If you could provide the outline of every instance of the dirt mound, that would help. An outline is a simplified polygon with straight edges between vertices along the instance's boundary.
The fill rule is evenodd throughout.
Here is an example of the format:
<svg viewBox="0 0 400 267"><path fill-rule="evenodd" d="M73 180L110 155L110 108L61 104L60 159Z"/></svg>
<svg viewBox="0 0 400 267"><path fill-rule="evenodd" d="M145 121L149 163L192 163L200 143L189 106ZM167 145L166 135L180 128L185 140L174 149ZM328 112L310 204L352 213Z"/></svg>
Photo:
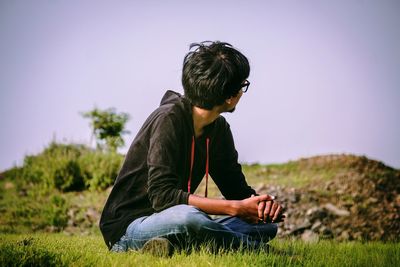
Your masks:
<svg viewBox="0 0 400 267"><path fill-rule="evenodd" d="M380 162L361 157L350 155L330 155L302 159L293 163L298 167L293 171L307 173L316 176L305 186L295 188L269 185L268 182L260 186L259 191L270 194L275 194L286 208L287 219L280 230L279 235L284 236L301 236L304 240L313 241L323 238L333 238L339 240L372 240L395 241L399 240L400 232L400 171L387 166ZM329 178L321 179L319 176L328 174Z"/></svg>

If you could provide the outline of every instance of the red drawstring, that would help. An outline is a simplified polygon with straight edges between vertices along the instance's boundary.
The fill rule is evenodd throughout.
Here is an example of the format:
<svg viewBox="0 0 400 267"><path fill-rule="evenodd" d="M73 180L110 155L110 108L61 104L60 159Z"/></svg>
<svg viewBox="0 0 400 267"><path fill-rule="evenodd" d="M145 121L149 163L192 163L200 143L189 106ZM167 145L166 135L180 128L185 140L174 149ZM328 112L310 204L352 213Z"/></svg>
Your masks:
<svg viewBox="0 0 400 267"><path fill-rule="evenodd" d="M188 183L188 193L191 193L191 186L192 172L194 163L195 147L195 138L193 135L192 140L191 151L191 155L190 170L190 171Z"/></svg>
<svg viewBox="0 0 400 267"><path fill-rule="evenodd" d="M193 136L192 138L191 153L190 172L188 182L188 192L191 193L191 183L193 167L194 163L195 149L195 137ZM208 193L208 183L209 165L209 138L206 138L206 171L205 169L206 175L206 179L205 196L207 199Z"/></svg>
<svg viewBox="0 0 400 267"><path fill-rule="evenodd" d="M209 138L207 138L206 141L206 170L205 169L206 175L206 183L205 192L205 196L207 199L208 191L208 181L209 165Z"/></svg>

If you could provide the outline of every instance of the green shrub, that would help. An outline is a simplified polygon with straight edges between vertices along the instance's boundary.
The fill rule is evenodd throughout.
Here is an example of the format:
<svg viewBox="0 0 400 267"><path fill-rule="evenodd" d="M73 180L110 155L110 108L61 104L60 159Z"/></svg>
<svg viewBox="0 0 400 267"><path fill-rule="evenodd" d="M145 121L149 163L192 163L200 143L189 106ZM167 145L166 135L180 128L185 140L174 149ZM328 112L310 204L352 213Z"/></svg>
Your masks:
<svg viewBox="0 0 400 267"><path fill-rule="evenodd" d="M89 150L81 145L63 144L59 144L52 142L43 152L37 155L25 157L22 169L22 179L27 183L39 184L43 187L49 189L56 188L62 191L76 191L84 189L84 183L78 163L77 165L77 160L82 154Z"/></svg>
<svg viewBox="0 0 400 267"><path fill-rule="evenodd" d="M97 151L94 153L88 153L82 156L79 161L81 167L84 173L85 179L86 187L92 190L101 190L113 185L115 179L118 174L121 164L122 164L123 156L116 153L110 152L105 152Z"/></svg>
<svg viewBox="0 0 400 267"><path fill-rule="evenodd" d="M3 175L17 182L21 187L33 185L38 186L46 191L50 191L55 188L63 192L80 191L87 189L95 190L104 189L112 185L119 171L123 158L123 156L115 152L108 152L91 149L83 145L73 144L61 144L53 142L38 155L32 155L26 156L22 167L16 167L4 173Z"/></svg>
<svg viewBox="0 0 400 267"><path fill-rule="evenodd" d="M55 227L56 230L61 230L65 227L67 226L68 221L68 217L67 212L68 208L66 202L66 200L61 196L55 195L50 198L50 202L46 207L44 210L45 223L48 225Z"/></svg>
<svg viewBox="0 0 400 267"><path fill-rule="evenodd" d="M0 207L8 207L1 212L0 225L0 232L18 232L48 229L46 230L57 232L62 230L67 226L68 220L68 210L69 204L62 195L53 195L43 197L38 195L33 195L29 197L17 197L7 196L12 199L0 203Z"/></svg>
<svg viewBox="0 0 400 267"><path fill-rule="evenodd" d="M55 187L60 190L64 192L73 191L78 191L83 190L85 186L84 179L81 173L81 168L76 160L67 160L67 161L54 170L53 178Z"/></svg>

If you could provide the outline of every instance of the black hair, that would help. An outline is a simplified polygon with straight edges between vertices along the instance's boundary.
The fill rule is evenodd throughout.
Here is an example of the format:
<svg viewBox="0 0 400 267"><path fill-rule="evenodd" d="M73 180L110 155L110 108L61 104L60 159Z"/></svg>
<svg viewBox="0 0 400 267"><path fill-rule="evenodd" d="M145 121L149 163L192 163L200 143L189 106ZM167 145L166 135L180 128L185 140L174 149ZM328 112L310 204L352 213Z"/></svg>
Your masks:
<svg viewBox="0 0 400 267"><path fill-rule="evenodd" d="M250 71L249 61L243 54L234 48L228 43L216 41L214 42L206 41L199 43L194 43L190 45L190 50L195 49L194 51L190 51L184 58L182 75L182 83L184 90L185 96L193 105L210 110L215 106L223 104L225 100L239 93L243 81L248 78Z"/></svg>

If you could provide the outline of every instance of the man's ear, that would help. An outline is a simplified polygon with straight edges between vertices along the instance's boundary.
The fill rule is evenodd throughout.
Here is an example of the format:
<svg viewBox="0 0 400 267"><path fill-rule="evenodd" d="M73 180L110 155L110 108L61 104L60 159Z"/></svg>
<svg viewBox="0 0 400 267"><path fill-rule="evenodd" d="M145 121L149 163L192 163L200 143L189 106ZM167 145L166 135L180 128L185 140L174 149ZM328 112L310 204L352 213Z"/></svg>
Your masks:
<svg viewBox="0 0 400 267"><path fill-rule="evenodd" d="M225 102L230 105L232 102L232 97L231 97L227 99L226 98Z"/></svg>

